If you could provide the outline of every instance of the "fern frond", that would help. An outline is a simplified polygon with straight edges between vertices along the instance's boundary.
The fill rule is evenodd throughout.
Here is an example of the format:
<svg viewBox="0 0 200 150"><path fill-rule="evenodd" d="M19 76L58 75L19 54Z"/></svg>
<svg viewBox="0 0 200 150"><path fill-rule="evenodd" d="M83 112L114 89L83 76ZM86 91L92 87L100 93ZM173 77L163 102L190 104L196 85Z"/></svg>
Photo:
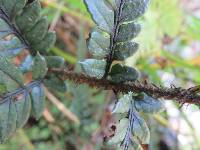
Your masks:
<svg viewBox="0 0 200 150"><path fill-rule="evenodd" d="M135 69L122 65L122 62L127 58L134 54L138 48L138 44L132 41L137 36L140 31L140 26L136 22L137 18L141 16L145 11L148 5L149 0L85 0L88 9L93 19L97 25L92 32L88 41L88 48L94 57L94 58L98 60L92 62L87 60L81 63L84 72L88 75L93 77L102 78L110 78L111 76L112 81L120 82L131 81L135 81L138 77L138 73ZM128 74L127 78L121 78L123 74ZM118 61L117 65L112 65L114 61ZM96 65L97 63L102 65ZM113 66L116 69L112 69ZM95 68L91 66L97 67ZM114 72L111 71L114 70Z"/></svg>
<svg viewBox="0 0 200 150"><path fill-rule="evenodd" d="M45 54L55 42L56 38L55 33L48 31L48 23L47 18L41 16L41 6L39 0L33 0L31 3L26 0L1 0L0 3L0 142L2 143L15 131L25 125L30 115L38 119L41 117L44 108L45 98L43 83L51 87L53 85L61 87L56 89L65 92L66 88L65 82L59 78L59 76L52 73L47 76L51 76L46 79L48 67L63 67L64 63L63 59L59 57L47 56L41 56L40 54ZM18 67L12 63L12 59L24 50L28 50L30 53ZM24 73L31 72L33 81L26 85L24 85Z"/></svg>

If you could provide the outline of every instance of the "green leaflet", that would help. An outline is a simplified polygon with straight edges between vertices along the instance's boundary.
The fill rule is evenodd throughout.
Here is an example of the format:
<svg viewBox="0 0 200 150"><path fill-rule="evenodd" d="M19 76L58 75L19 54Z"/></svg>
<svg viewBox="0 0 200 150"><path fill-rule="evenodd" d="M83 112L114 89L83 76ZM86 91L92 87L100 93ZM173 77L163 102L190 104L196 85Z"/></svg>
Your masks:
<svg viewBox="0 0 200 150"><path fill-rule="evenodd" d="M0 56L8 57L12 57L17 55L19 53L26 47L25 44L22 43L17 37L13 36L11 36L10 40L4 40L6 39L3 39L14 32L7 23L4 19L0 18Z"/></svg>
<svg viewBox="0 0 200 150"><path fill-rule="evenodd" d="M143 145L144 144L149 144L150 138L150 132L148 127L145 121L142 117L140 117L138 113L135 109L136 108L131 108L134 109L132 113L133 114L130 114L132 118L129 119L133 119L133 122L131 126L133 135L139 138Z"/></svg>
<svg viewBox="0 0 200 150"><path fill-rule="evenodd" d="M121 42L123 42L130 41L138 35L141 29L140 25L138 24L136 24L133 22L129 23L128 23L120 25L119 30L117 35L116 40L118 43Z"/></svg>
<svg viewBox="0 0 200 150"><path fill-rule="evenodd" d="M128 127L129 121L127 118L124 118L121 120L120 121L117 125L116 128L116 132L114 137L113 137L109 140L109 144L117 144L123 142L124 138L126 134L126 131Z"/></svg>
<svg viewBox="0 0 200 150"><path fill-rule="evenodd" d="M138 71L133 68L125 66L119 65L121 64L117 64L113 66L111 70L109 75L111 76L111 81L118 83L128 81L135 81L139 76L139 75Z"/></svg>
<svg viewBox="0 0 200 150"><path fill-rule="evenodd" d="M4 19L0 18L0 40L13 32L10 28L9 26Z"/></svg>
<svg viewBox="0 0 200 150"><path fill-rule="evenodd" d="M63 57L57 56L46 56L45 59L46 59L47 67L50 68L63 68L65 65L65 61Z"/></svg>
<svg viewBox="0 0 200 150"><path fill-rule="evenodd" d="M5 93L11 92L19 87L19 85L12 79L1 71L0 72L0 83L3 88L3 91L0 92L7 94Z"/></svg>
<svg viewBox="0 0 200 150"><path fill-rule="evenodd" d="M39 43L37 42L41 42L45 36L47 32L48 26L48 22L46 17L42 18L41 18L32 29L28 32L27 32L25 36L26 38L29 42L29 43L33 45Z"/></svg>
<svg viewBox="0 0 200 150"><path fill-rule="evenodd" d="M120 98L112 112L113 113L127 113L129 110L131 105L132 97L132 93L127 94L122 96L124 97Z"/></svg>
<svg viewBox="0 0 200 150"><path fill-rule="evenodd" d="M0 105L0 123L1 121L0 126L0 141L1 143L5 142L10 135L16 130L16 120L17 120L15 107L14 107L15 105L13 101L9 101L5 102L6 103Z"/></svg>
<svg viewBox="0 0 200 150"><path fill-rule="evenodd" d="M23 126L27 121L30 114L31 106L30 98L28 94L26 93L20 98L15 101L10 97L9 98L9 99L0 105L0 142L2 143L6 141L8 137L14 133L17 129Z"/></svg>
<svg viewBox="0 0 200 150"><path fill-rule="evenodd" d="M47 65L44 57L42 56L38 53L37 56L34 57L33 65L32 70L32 75L34 80L40 79L44 78L47 72Z"/></svg>
<svg viewBox="0 0 200 150"><path fill-rule="evenodd" d="M139 44L138 44L134 42L129 42L131 41L128 42L118 43L115 47L114 60L118 60L123 61L127 58L131 56L135 53L136 53L139 47Z"/></svg>
<svg viewBox="0 0 200 150"><path fill-rule="evenodd" d="M124 5L122 9L122 15L121 17L124 22L134 21L135 20L142 15L143 15L146 10L148 6L149 0L122 0L124 1ZM118 1L120 0L116 0Z"/></svg>
<svg viewBox="0 0 200 150"><path fill-rule="evenodd" d="M55 44L56 40L56 34L53 32L48 32L41 42L38 43L34 45L33 46L34 49L42 53L48 52L51 47Z"/></svg>
<svg viewBox="0 0 200 150"><path fill-rule="evenodd" d="M48 76L47 74L47 79L44 80L44 82L45 86L54 91L62 92L63 93L67 91L67 85L65 81L62 81L64 80L58 77L60 76L53 74L49 74Z"/></svg>
<svg viewBox="0 0 200 150"><path fill-rule="evenodd" d="M88 59L87 59L86 60L82 62L78 62L80 63L83 70L85 74L89 75L89 76L98 78L102 78L105 72L106 62L105 60Z"/></svg>
<svg viewBox="0 0 200 150"><path fill-rule="evenodd" d="M40 86L34 87L31 92L30 94L31 96L32 108L31 115L38 120L41 117L44 110L45 104L45 95L44 88L41 84Z"/></svg>
<svg viewBox="0 0 200 150"><path fill-rule="evenodd" d="M21 86L25 85L23 83L23 76L21 72L12 64L5 58L1 56L0 57L0 72L14 81ZM1 79L3 77L1 76L0 76Z"/></svg>
<svg viewBox="0 0 200 150"><path fill-rule="evenodd" d="M21 10L25 5L27 1L28 0L1 0L0 6L1 4L5 10L9 15L9 17L14 18Z"/></svg>
<svg viewBox="0 0 200 150"><path fill-rule="evenodd" d="M4 82L3 81L2 82L0 78L0 96L1 98L3 94L7 93L7 88Z"/></svg>
<svg viewBox="0 0 200 150"><path fill-rule="evenodd" d="M31 102L30 97L28 93L25 93L22 98L17 100L15 103L16 115L18 116L16 116L17 118L16 123L16 127L19 128L23 127L26 123L30 115L31 109Z"/></svg>
<svg viewBox="0 0 200 150"><path fill-rule="evenodd" d="M48 73L45 80L44 81L45 86L52 90L55 90L59 92L63 92L63 93L67 91L67 85L65 81L61 78L60 78L58 74L56 74ZM46 56L45 58L47 63L47 67L50 68L64 68L65 64L65 60L61 57L57 56Z"/></svg>
<svg viewBox="0 0 200 150"><path fill-rule="evenodd" d="M16 55L22 51L25 47L18 38L14 37L10 40L0 40L0 55L6 57L11 57Z"/></svg>
<svg viewBox="0 0 200 150"><path fill-rule="evenodd" d="M146 94L145 93L143 99L141 99L135 98L134 103L135 107L137 110L138 111L146 113L156 113L160 112L164 110L164 103L160 100L155 99L151 97Z"/></svg>
<svg viewBox="0 0 200 150"><path fill-rule="evenodd" d="M88 47L89 51L94 57L101 58L105 58L109 53L110 39L110 35L103 31L97 28L95 28L90 35L90 38L88 42Z"/></svg>
<svg viewBox="0 0 200 150"><path fill-rule="evenodd" d="M28 31L36 24L40 17L41 7L40 2L37 0L36 0L31 3L25 6L23 10L22 14L17 15L16 19L16 23L20 30L20 31L24 31L22 32L24 33Z"/></svg>
<svg viewBox="0 0 200 150"><path fill-rule="evenodd" d="M114 23L114 12L106 6L103 0L85 0L85 2L89 11L90 11L93 19L98 25L100 29L107 31L109 33L111 33L113 29Z"/></svg>

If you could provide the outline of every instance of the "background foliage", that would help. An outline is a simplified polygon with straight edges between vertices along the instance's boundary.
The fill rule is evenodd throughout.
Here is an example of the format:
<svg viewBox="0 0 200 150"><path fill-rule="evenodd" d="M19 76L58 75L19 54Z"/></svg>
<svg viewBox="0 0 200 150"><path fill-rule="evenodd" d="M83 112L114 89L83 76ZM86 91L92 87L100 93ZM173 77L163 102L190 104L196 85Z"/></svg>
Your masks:
<svg viewBox="0 0 200 150"><path fill-rule="evenodd" d="M127 60L127 65L136 66L141 72L141 80L148 79L154 83L169 86L173 84L177 86L189 87L200 83L200 35L200 13L198 0L152 0L150 7L144 17L139 20L142 27L142 31L136 40L140 43L140 49L137 54ZM88 150L113 149L103 145L103 140L112 135L113 133L112 129L115 118L112 119L111 112L115 102L115 97L110 93L88 88L86 84L79 86L69 82L68 92L64 93L59 93L49 88L47 94L46 108L42 118L38 121L32 118L29 119L28 124L11 138L8 143L0 146L0 150L15 150L19 149L30 150L48 150L46 149L60 150L69 149ZM50 26L50 30L55 30L57 34L57 41L55 46L48 53L48 55L58 55L64 57L66 61L66 65L72 70L80 71L80 67L76 61L83 60L89 56L85 45L85 41L91 28L94 24L86 10L82 0L41 0L43 9L41 14L47 15ZM200 150L200 131L198 127L200 123L198 119L199 114L198 109L194 106L185 106L180 109L177 105L171 102L166 102L167 111L161 114L152 116L144 116L149 125L151 123L151 142L150 146L152 150L161 150L165 149L176 150Z"/></svg>

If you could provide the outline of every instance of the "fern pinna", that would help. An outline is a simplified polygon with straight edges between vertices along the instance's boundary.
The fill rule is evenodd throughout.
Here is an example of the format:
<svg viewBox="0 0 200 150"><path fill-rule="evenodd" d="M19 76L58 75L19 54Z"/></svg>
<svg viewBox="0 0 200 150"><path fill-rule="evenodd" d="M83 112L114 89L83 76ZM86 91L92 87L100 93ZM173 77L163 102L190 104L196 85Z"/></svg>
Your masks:
<svg viewBox="0 0 200 150"><path fill-rule="evenodd" d="M135 81L138 79L139 75L138 71L135 69L124 65L124 60L132 55L136 52L138 48L138 44L132 40L139 34L141 27L136 22L139 17L144 14L145 11L148 6L149 0L85 0L88 10L91 14L94 21L97 25L93 30L88 41L88 48L90 52L94 58L86 60L80 63L85 74L90 75L88 76L99 78L97 79L105 78L115 83L121 83ZM160 100L156 100L144 93L134 93L130 92L123 95L116 105L112 113L120 116L115 135L110 139L108 143L117 145L118 148L126 150L130 149L141 150L142 148L140 144L148 144L150 136L149 133L149 129L143 118L139 114L139 112L150 113L155 113L163 109L163 104Z"/></svg>
<svg viewBox="0 0 200 150"><path fill-rule="evenodd" d="M57 89L62 91L66 89L64 81L61 81L56 74L47 74L48 67L61 67L65 64L63 58L52 56L43 56L40 54L45 54L54 43L56 38L54 32L48 32L48 22L46 17L41 16L41 7L40 2L36 0L29 2L26 0L1 0L0 3L0 99L1 97L0 106L0 143L4 142L11 134L26 123L30 115L38 119L39 119L43 112L45 101L45 96L43 82L47 86L55 85L59 84ZM30 52L21 64L15 65L13 61L17 55L26 50ZM24 80L26 72L32 72L32 81L25 85Z"/></svg>

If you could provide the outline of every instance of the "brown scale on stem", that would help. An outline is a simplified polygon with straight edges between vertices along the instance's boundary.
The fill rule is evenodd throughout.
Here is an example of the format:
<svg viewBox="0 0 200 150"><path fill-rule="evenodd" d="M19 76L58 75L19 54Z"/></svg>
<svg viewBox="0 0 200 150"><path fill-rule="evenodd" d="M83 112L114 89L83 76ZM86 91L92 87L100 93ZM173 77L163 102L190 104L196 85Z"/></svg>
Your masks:
<svg viewBox="0 0 200 150"><path fill-rule="evenodd" d="M173 100L181 104L186 104L184 103L193 104L200 106L200 95L197 93L200 93L200 86L196 86L188 89L178 88L174 86L170 87L172 88L167 88L159 86L159 87L153 84L147 83L148 82L142 83L138 81L134 82L118 83L114 83L106 79L98 79L91 77L87 76L84 74L80 73L76 73L62 69L52 68L53 69L49 69L49 72L60 74L60 75L63 79L70 80L77 84L87 84L89 87L94 88L105 90L113 90L113 89L118 93L122 92L123 93L128 93L129 91L138 92L136 93L144 92L150 96L154 97L155 98L161 98L167 100Z"/></svg>

